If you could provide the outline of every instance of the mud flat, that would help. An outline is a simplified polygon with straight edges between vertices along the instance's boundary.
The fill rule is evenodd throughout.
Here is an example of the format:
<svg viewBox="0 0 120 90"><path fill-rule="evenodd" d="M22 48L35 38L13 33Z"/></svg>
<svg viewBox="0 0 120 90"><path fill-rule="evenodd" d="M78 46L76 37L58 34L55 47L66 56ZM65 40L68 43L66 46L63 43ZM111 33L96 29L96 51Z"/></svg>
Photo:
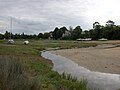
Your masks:
<svg viewBox="0 0 120 90"><path fill-rule="evenodd" d="M60 55L69 59L73 61L79 65L88 69L92 71L102 72L105 73L120 74L120 47L115 46L117 45L113 45L103 44L105 45L100 45L96 47L85 48L75 49L71 49L59 50L51 51L51 53L58 55Z"/></svg>
<svg viewBox="0 0 120 90"><path fill-rule="evenodd" d="M95 88L97 89L98 87L98 90L119 90L120 88L120 74L116 74L104 73L93 71L90 70L81 66L75 62L74 61L74 60L69 59L57 54L53 54L53 50L52 52L50 51L45 51L47 52L42 52L42 55L43 57L48 59L52 61L54 65L53 67L53 71L54 70L61 74L64 72L65 73L70 74L74 77L77 77L78 80L85 79L87 79L88 83L88 87L91 88Z"/></svg>
<svg viewBox="0 0 120 90"><path fill-rule="evenodd" d="M57 50L51 51L47 51L42 53L42 56L52 61L54 65L53 69L61 74L64 72L68 74L70 74L74 77L77 77L79 81L80 80L84 78L85 79L87 79L88 83L88 87L91 88L97 88L100 90L120 90L120 49L119 44L105 44L107 43L96 46L98 47L81 48L69 49Z"/></svg>

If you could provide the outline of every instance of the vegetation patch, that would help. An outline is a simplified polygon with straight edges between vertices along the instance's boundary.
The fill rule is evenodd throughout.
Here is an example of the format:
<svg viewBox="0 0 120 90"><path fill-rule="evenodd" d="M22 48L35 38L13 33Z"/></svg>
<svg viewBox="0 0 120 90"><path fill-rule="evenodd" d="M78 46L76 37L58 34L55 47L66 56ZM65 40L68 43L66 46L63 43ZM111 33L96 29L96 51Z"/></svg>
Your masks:
<svg viewBox="0 0 120 90"><path fill-rule="evenodd" d="M78 81L77 78L75 78L70 75L66 75L64 74L60 75L56 72L52 70L52 66L53 66L52 62L49 60L47 60L42 57L41 58L40 51L41 51L47 48L55 48L59 46L59 47L63 48L82 47L95 46L96 44L81 43L81 42L74 43L73 41L55 41L49 40L51 41L45 40L41 40L43 41L37 40L30 40L30 44L28 45L23 45L21 44L22 40L15 40L15 45L13 46L0 46L0 90L88 90L86 80Z"/></svg>

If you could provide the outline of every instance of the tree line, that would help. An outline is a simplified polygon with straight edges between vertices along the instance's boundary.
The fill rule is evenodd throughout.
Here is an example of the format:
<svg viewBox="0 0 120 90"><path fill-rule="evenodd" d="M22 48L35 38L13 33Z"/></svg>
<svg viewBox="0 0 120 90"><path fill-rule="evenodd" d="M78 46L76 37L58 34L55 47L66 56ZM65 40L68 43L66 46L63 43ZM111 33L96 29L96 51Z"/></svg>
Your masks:
<svg viewBox="0 0 120 90"><path fill-rule="evenodd" d="M108 20L105 25L105 26L99 24L101 23L97 22L93 23L93 29L92 29L88 31L86 31L85 36L86 37L87 36L95 40L97 39L104 38L111 40L120 40L120 26L119 25L115 25L115 22L114 22L110 20Z"/></svg>
<svg viewBox="0 0 120 90"><path fill-rule="evenodd" d="M87 38L91 38L93 40L97 40L103 38L105 38L111 40L120 40L120 27L119 25L115 25L115 22L111 20L108 20L104 26L102 24L101 26L99 22L94 22L93 25L93 29L87 30L85 30L83 31L80 26L75 27L75 29L74 29L71 27L70 26L68 31L66 28L64 27L62 28L65 28L63 31L63 29L59 28L61 29L55 28L55 30L53 32L53 34L56 34L52 36L54 37L52 38L57 39L68 39L75 40L79 38L85 38L83 39ZM67 30L66 31L70 32L69 38L67 35L67 38L62 36L62 34L65 33L64 30L65 30L66 29ZM61 34L59 33L63 33Z"/></svg>
<svg viewBox="0 0 120 90"><path fill-rule="evenodd" d="M43 33L45 34L39 33L38 35L34 34L35 35L30 35L22 33L23 34L17 34L19 33L14 34L10 32L6 31L4 34L0 34L0 39L48 39L50 35L50 33Z"/></svg>
<svg viewBox="0 0 120 90"><path fill-rule="evenodd" d="M7 31L6 30L5 34L0 34L0 39L5 39L3 38L7 39L11 38L18 39L53 39L55 40L60 39L71 40L75 40L79 38L92 38L92 40L97 40L103 38L105 38L111 40L120 40L120 27L119 25L115 25L115 22L111 20L108 20L104 26L102 24L101 26L99 22L94 22L93 24L93 28L89 30L84 30L84 32L80 26L76 26L74 29L70 26L68 30L65 26L60 28L56 27L53 31L45 33L39 33L37 36L36 34L32 35L28 35L23 33L21 34L13 34Z"/></svg>

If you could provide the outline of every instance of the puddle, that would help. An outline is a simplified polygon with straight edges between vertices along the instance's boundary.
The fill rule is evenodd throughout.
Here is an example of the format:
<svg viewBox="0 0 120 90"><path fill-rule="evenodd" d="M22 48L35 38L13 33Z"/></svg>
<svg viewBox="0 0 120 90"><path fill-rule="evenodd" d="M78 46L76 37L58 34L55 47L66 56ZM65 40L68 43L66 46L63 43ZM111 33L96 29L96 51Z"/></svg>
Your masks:
<svg viewBox="0 0 120 90"><path fill-rule="evenodd" d="M120 75L118 74L114 74L104 73L91 71L85 68L80 66L71 60L66 58L59 55L56 55L49 52L51 51L45 51L47 52L42 52L42 56L45 58L50 59L48 60L52 60L53 64L54 64L53 69L54 70L61 74L64 72L68 74L70 74L74 77L77 77L79 81L80 80L84 78L85 79L87 79L88 83L88 87L93 88L93 87L95 88L99 88L99 90L119 90L120 88Z"/></svg>

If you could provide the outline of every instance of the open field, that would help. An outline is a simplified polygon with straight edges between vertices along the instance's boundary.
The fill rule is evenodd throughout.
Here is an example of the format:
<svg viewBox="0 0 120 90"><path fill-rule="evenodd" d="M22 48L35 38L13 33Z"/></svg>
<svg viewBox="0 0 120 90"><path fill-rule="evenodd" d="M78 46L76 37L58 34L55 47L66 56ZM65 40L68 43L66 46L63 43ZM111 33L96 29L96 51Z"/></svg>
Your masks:
<svg viewBox="0 0 120 90"><path fill-rule="evenodd" d="M43 40L30 40L29 39L30 43L29 45L23 45L23 41L25 40L15 40L15 44L14 45L10 45L6 43L8 42L6 41L1 40L0 43L0 78L1 76L0 81L0 90L7 90L11 89L12 90L13 88L16 90L39 90L80 90L87 90L87 86L86 81L77 81L76 78L73 78L69 75L60 75L56 72L52 71L52 66L53 66L52 62L41 57L40 51L44 50L48 48L57 48L55 47L64 48L79 48L92 46L96 46L98 44L92 43L84 43L73 41L61 41ZM4 76L4 79L3 77ZM22 87L19 87L20 86Z"/></svg>
<svg viewBox="0 0 120 90"><path fill-rule="evenodd" d="M120 46L119 48L120 44L120 41L91 41L98 44L98 46L96 47L85 48L75 49L69 49L61 50L53 51L53 53L58 54L65 57L70 59L79 64L79 65L84 67L90 70L95 71L103 72L107 73L120 74Z"/></svg>

